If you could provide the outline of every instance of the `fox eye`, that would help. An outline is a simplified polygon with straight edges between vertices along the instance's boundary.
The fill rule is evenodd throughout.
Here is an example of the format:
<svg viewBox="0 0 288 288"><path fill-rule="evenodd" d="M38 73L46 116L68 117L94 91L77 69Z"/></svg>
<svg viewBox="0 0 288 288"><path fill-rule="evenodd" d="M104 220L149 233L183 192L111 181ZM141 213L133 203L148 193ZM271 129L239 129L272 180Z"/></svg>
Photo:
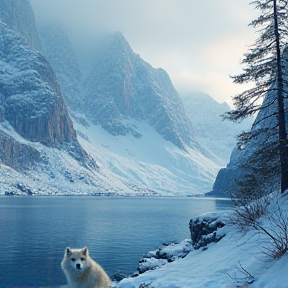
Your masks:
<svg viewBox="0 0 288 288"><path fill-rule="evenodd" d="M81 261L85 261L85 258L83 257L81 257Z"/></svg>
<svg viewBox="0 0 288 288"><path fill-rule="evenodd" d="M75 259L76 258L71 258L71 262L72 260L74 263Z"/></svg>

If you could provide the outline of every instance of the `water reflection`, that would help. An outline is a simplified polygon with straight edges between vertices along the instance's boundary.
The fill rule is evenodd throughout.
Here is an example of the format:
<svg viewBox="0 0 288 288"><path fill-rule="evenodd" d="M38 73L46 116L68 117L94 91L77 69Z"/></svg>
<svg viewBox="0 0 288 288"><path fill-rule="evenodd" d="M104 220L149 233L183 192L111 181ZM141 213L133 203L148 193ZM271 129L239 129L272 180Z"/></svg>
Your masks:
<svg viewBox="0 0 288 288"><path fill-rule="evenodd" d="M231 205L230 201L201 198L123 198L89 197L0 197L0 228L6 233L1 233L0 239L1 243L0 256L2 260L0 264L0 288L15 287L55 286L65 284L66 279L60 267L65 247L73 248L88 246L91 257L97 261L111 275L120 270L126 275L135 271L139 260L143 254L158 247L163 242L181 241L189 236L188 224L190 219L198 215L211 211L230 209Z"/></svg>

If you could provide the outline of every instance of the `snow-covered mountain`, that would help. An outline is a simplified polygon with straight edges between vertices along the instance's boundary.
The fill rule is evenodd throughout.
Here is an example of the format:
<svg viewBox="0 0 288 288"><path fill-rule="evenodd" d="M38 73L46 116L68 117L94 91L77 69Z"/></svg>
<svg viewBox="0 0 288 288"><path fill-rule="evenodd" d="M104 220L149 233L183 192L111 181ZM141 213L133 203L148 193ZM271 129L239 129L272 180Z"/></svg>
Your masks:
<svg viewBox="0 0 288 288"><path fill-rule="evenodd" d="M83 109L82 88L81 84L82 78L82 74L79 67L75 56L69 40L66 34L60 29L55 25L50 25L41 31L41 38L43 45L43 53L53 68L57 78L57 80L61 85L61 92L64 96L66 102L71 111L78 111Z"/></svg>
<svg viewBox="0 0 288 288"><path fill-rule="evenodd" d="M225 102L221 104L208 95L200 92L195 92L181 96L185 109L186 114L193 124L195 135L199 143L221 159L221 165L226 165L229 161L231 153L236 144L236 135L240 134L243 131L250 129L252 125L252 119L247 119L240 123L235 123L227 121L223 121L221 115L231 110L228 104Z"/></svg>
<svg viewBox="0 0 288 288"><path fill-rule="evenodd" d="M1 18L0 33L0 54L1 58L0 85L0 162L0 193L73 194L98 194L106 193L132 195L182 195L203 193L210 190L216 174L219 168L214 161L217 157L201 146L195 138L191 122L186 115L181 101L167 73L162 69L155 69L133 52L123 35L118 32L111 36L107 43L102 43L102 49L95 49L95 57L90 72L83 78L67 36L56 28L52 26L42 32L43 42L41 53L37 51L39 39L31 11L24 13L30 6L29 1L22 1L28 8L24 9L18 0L0 1ZM12 17L15 24L4 24L5 20ZM28 37L26 31L35 31ZM22 21L25 13L27 22ZM69 105L69 113L65 103Z"/></svg>
<svg viewBox="0 0 288 288"><path fill-rule="evenodd" d="M126 195L139 194L150 195L154 193L143 187L133 186L133 189L125 184L123 179L104 169L100 171L94 159L90 157L78 142L75 129L69 115L53 70L45 58L31 47L24 38L1 22L0 27L0 194L38 194L42 195L91 194L108 194Z"/></svg>
<svg viewBox="0 0 288 288"><path fill-rule="evenodd" d="M195 139L192 126L184 111L183 105L167 73L162 69L155 69L151 65L140 58L140 56L134 53L127 41L120 32L116 32L97 52L91 71L84 81L84 89L85 113L90 120L95 124L99 124L110 133L114 135L126 135L134 130L132 126L127 126L127 120L132 119L149 123L163 138L171 142L183 150L185 145L201 151L201 147Z"/></svg>
<svg viewBox="0 0 288 288"><path fill-rule="evenodd" d="M106 180L103 176L97 174L98 167L94 160L83 150L79 143L53 70L45 58L35 50L32 44L36 42L21 34L22 31L29 31L34 20L34 16L28 8L30 7L29 1L20 1L0 1L1 16L0 29L0 194L8 193L63 193L89 191L105 191L110 188L109 183L110 179ZM3 23L5 19L9 19L15 24L15 32L12 26ZM25 6L30 13L25 14L25 22L22 13L26 12ZM37 31L34 23L33 31ZM19 24L14 23L18 18ZM17 30L21 26L21 30Z"/></svg>
<svg viewBox="0 0 288 288"><path fill-rule="evenodd" d="M29 0L0 0L0 18L2 22L6 24L9 28L25 39L26 42L36 50L41 51L41 42L36 28L34 14Z"/></svg>
<svg viewBox="0 0 288 288"><path fill-rule="evenodd" d="M66 35L54 26L43 33L43 48L56 74L61 75L58 79L74 120L74 124L77 128L79 139L83 138L82 145L97 161L103 170L107 168L114 173L129 182L155 190L162 193L186 194L203 193L210 187L218 167L213 161L216 157L206 149L202 148L194 136L192 125L185 113L182 103L166 72L161 69L155 69L133 52L130 46L122 34L118 32L111 36L107 42L102 44L100 50L95 46L95 58L91 70L83 80L83 88L77 90L84 91L81 99L83 106L79 104L77 110L70 104L68 91L72 89L75 82L79 88L79 81L65 81L72 78L69 69L73 70L75 66L75 56L71 49L71 45ZM86 140L90 141L89 145L85 144ZM52 39L56 35L57 41ZM66 56L71 54L71 59Z"/></svg>

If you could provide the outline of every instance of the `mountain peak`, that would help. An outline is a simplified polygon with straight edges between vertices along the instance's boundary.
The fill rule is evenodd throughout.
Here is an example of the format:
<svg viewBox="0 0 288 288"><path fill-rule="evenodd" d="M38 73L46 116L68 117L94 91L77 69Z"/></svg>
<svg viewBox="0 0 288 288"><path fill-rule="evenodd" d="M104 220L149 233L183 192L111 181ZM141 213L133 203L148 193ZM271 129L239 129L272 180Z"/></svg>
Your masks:
<svg viewBox="0 0 288 288"><path fill-rule="evenodd" d="M118 31L112 35L110 42L106 46L102 46L101 53L97 53L94 65L90 73L85 81L85 100L87 104L87 117L91 119L95 124L101 124L103 128L113 135L124 135L132 130L127 128L125 120L128 117L135 120L148 122L161 135L166 139L182 149L186 145L197 150L201 149L194 137L191 123L185 114L182 102L170 79L169 75L162 69L156 69L135 54L122 33Z"/></svg>
<svg viewBox="0 0 288 288"><path fill-rule="evenodd" d="M122 33L123 32L117 31L111 35L110 45L110 49L113 49L113 52L118 54L123 52L123 50L125 51L125 55L134 54L134 53L131 47L126 39ZM106 48L107 50L107 47Z"/></svg>
<svg viewBox="0 0 288 288"><path fill-rule="evenodd" d="M127 41L122 32L121 31L117 31L113 33L113 37L116 39L120 39L119 40L127 42Z"/></svg>
<svg viewBox="0 0 288 288"><path fill-rule="evenodd" d="M33 11L29 0L0 0L0 20L7 25L10 29L15 31L19 35L24 38L27 43L36 50L41 51L41 44L35 23L35 19Z"/></svg>

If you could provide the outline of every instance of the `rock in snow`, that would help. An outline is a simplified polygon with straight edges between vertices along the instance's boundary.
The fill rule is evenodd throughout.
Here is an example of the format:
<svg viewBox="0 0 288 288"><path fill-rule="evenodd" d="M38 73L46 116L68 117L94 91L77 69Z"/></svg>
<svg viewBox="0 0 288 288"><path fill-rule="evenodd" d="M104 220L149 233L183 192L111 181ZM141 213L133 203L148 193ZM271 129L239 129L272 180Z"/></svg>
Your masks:
<svg viewBox="0 0 288 288"><path fill-rule="evenodd" d="M224 227L227 221L224 217L219 217L219 215L215 213L210 213L205 215L191 219L189 223L189 227L191 235L192 245L194 249L205 248L208 244L212 243L216 243L222 239L225 235L225 233L221 232L221 229L219 233L219 229Z"/></svg>
<svg viewBox="0 0 288 288"><path fill-rule="evenodd" d="M145 272L149 270L153 270L159 268L168 263L184 258L188 255L192 248L190 239L186 239L178 243L163 244L163 246L154 251L149 252L140 259L139 264L137 269L140 274Z"/></svg>

